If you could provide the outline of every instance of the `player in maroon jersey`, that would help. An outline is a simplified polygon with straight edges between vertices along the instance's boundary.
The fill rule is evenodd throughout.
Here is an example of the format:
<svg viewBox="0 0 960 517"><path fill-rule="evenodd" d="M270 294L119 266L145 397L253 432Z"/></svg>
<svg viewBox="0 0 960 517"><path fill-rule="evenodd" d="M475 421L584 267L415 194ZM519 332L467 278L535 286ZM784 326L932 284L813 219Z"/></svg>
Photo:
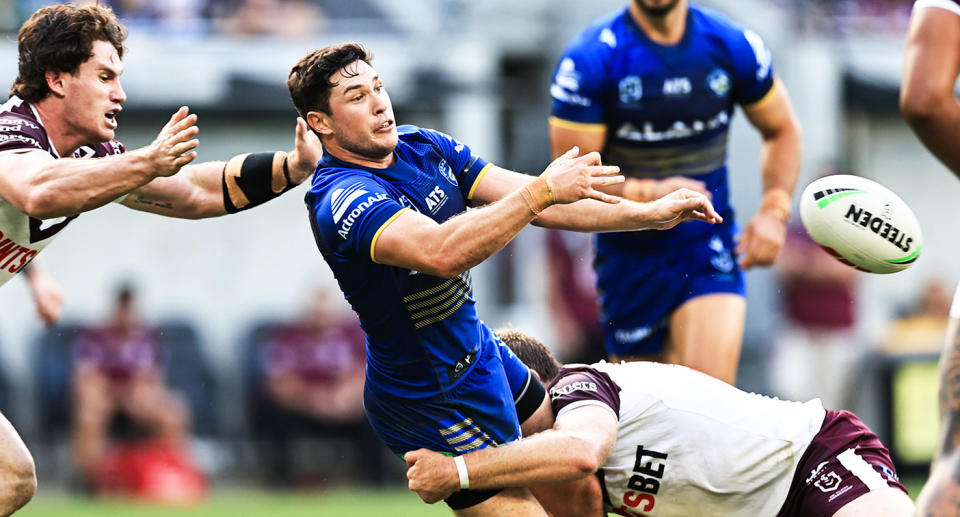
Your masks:
<svg viewBox="0 0 960 517"><path fill-rule="evenodd" d="M312 173L322 153L319 141L302 120L297 122L295 148L291 153L275 152L238 155L225 162L190 163L196 158L197 117L185 106L176 111L151 144L129 152L114 138L118 116L127 97L119 82L126 31L109 8L98 5L57 4L39 9L24 23L19 34L19 70L8 100L0 109L0 285L23 269L51 240L79 214L114 201L138 210L187 219L224 215L264 203L303 181ZM30 500L37 486L32 457L9 422L0 415L0 515L8 515Z"/></svg>

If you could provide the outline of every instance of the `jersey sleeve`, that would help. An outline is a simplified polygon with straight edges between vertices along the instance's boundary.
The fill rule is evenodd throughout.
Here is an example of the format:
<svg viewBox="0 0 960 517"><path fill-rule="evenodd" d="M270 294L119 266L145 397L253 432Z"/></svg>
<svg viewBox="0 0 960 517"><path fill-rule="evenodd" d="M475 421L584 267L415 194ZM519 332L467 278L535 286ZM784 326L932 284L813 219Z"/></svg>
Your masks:
<svg viewBox="0 0 960 517"><path fill-rule="evenodd" d="M554 412L558 418L564 412L585 405L598 405L608 408L613 414L615 418L619 419L620 400L620 388L607 374L589 367L568 367L562 369L555 380L551 384L548 391Z"/></svg>
<svg viewBox="0 0 960 517"><path fill-rule="evenodd" d="M932 7L940 8L951 12L960 16L960 3L956 0L917 0L914 5L913 9Z"/></svg>
<svg viewBox="0 0 960 517"><path fill-rule="evenodd" d="M346 174L341 180L331 186L325 195L309 197L312 227L323 252L332 251L376 262L373 251L381 232L406 209L399 201L391 196L379 183L368 177Z"/></svg>
<svg viewBox="0 0 960 517"><path fill-rule="evenodd" d="M441 163L441 173L453 175L465 200L471 200L476 188L483 176L492 165L484 159L474 154L469 147L450 136L439 131L428 129L423 129L423 134L435 144L449 167L449 171L444 170Z"/></svg>
<svg viewBox="0 0 960 517"><path fill-rule="evenodd" d="M772 54L758 34L748 29L739 29L730 46L734 64L735 74L733 99L741 105L756 105L765 99L767 95L772 93L775 85L772 58Z"/></svg>
<svg viewBox="0 0 960 517"><path fill-rule="evenodd" d="M11 116L0 118L0 155L10 153L20 153L39 150L44 152L42 129L32 122Z"/></svg>
<svg viewBox="0 0 960 517"><path fill-rule="evenodd" d="M605 53L600 51L603 48L591 49L582 44L582 37L569 46L559 62L554 72L550 92L552 98L551 123L563 126L565 122L575 128L577 124L592 126L604 123L604 103L603 93L607 74L602 60Z"/></svg>

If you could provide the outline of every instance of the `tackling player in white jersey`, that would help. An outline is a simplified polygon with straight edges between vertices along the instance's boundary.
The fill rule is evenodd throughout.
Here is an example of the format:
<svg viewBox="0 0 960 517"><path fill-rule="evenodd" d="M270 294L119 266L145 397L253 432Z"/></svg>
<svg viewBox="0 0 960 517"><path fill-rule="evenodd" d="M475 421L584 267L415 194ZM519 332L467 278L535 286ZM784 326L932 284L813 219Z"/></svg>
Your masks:
<svg viewBox="0 0 960 517"><path fill-rule="evenodd" d="M318 138L298 119L295 151L243 154L225 162L190 163L196 158L196 118L185 106L177 111L150 145L127 153L123 144L114 140L117 118L127 97L119 82L126 31L109 8L97 5L58 4L39 9L22 26L19 35L19 71L8 101L0 107L0 286L18 273L79 214L116 200L129 208L180 218L214 217L259 205L298 185L312 172L323 153ZM28 502L37 487L33 459L11 424L0 414L0 515L9 515Z"/></svg>
<svg viewBox="0 0 960 517"><path fill-rule="evenodd" d="M914 506L896 475L888 452L876 436L851 412L825 411L817 399L804 403L783 401L745 392L687 367L644 362L561 366L541 343L517 331L499 331L501 339L550 386L551 408L543 407L534 416L544 431L514 443L471 453L455 459L424 450L407 453L409 486L428 502L465 484L478 489L508 486L529 486L547 510L556 516L596 516L605 511L627 516L691 517L701 515L756 517L855 516L909 516Z"/></svg>

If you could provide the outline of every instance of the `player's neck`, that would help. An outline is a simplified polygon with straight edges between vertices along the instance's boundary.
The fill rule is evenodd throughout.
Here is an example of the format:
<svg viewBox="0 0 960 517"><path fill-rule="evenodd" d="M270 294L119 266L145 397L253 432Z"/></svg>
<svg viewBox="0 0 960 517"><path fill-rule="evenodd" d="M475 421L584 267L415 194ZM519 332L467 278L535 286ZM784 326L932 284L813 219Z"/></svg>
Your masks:
<svg viewBox="0 0 960 517"><path fill-rule="evenodd" d="M670 12L663 16L650 16L643 12L641 8L637 6L636 2L630 2L629 7L630 15L649 38L656 43L663 45L676 45L684 36L689 9L686 1L681 0Z"/></svg>
<svg viewBox="0 0 960 517"><path fill-rule="evenodd" d="M384 169L396 164L396 155L392 152L387 156L381 159L377 159L348 150L334 142L324 141L323 144L325 152L337 159L348 163L376 169Z"/></svg>
<svg viewBox="0 0 960 517"><path fill-rule="evenodd" d="M70 157L83 143L79 134L72 132L64 121L61 104L57 103L52 97L48 97L32 104L52 146L60 157Z"/></svg>

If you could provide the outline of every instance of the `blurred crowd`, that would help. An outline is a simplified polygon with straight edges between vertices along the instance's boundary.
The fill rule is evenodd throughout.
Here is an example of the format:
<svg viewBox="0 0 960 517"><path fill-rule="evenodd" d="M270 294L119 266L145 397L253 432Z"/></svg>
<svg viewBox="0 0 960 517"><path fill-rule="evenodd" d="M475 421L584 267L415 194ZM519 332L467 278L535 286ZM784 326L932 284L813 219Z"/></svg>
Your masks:
<svg viewBox="0 0 960 517"><path fill-rule="evenodd" d="M187 35L202 36L220 34L240 36L301 37L323 31L330 20L354 18L375 18L380 16L375 6L367 0L352 0L348 3L329 0L99 0L100 4L110 5L132 32L155 32L167 35ZM12 0L6 3L0 2L0 31L15 32L25 19L38 8L55 3L48 0ZM80 3L93 0L74 0Z"/></svg>

